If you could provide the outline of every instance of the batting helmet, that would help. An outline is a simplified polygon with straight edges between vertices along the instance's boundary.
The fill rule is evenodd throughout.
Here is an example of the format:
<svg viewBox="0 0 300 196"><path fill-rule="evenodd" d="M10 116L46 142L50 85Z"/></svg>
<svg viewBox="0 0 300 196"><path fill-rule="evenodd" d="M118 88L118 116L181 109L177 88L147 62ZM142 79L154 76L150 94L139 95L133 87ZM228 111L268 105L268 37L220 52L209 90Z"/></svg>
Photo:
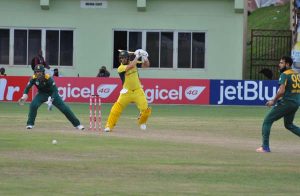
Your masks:
<svg viewBox="0 0 300 196"><path fill-rule="evenodd" d="M120 57L129 58L129 53L128 52L124 50L125 51L121 51L119 54L119 59Z"/></svg>

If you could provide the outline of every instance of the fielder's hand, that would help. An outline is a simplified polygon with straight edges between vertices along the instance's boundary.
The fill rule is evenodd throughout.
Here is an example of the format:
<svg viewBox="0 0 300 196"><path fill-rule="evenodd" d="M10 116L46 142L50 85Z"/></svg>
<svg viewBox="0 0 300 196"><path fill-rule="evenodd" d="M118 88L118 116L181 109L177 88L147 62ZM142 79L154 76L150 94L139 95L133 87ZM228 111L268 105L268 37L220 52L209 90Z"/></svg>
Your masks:
<svg viewBox="0 0 300 196"><path fill-rule="evenodd" d="M48 106L48 111L51 111L53 106L52 101L53 103L53 97L52 99L50 95L48 98L48 101L46 103Z"/></svg>
<svg viewBox="0 0 300 196"><path fill-rule="evenodd" d="M18 104L22 106L23 104L24 106L26 99L27 101L28 95L27 94L23 94L23 96L18 100Z"/></svg>

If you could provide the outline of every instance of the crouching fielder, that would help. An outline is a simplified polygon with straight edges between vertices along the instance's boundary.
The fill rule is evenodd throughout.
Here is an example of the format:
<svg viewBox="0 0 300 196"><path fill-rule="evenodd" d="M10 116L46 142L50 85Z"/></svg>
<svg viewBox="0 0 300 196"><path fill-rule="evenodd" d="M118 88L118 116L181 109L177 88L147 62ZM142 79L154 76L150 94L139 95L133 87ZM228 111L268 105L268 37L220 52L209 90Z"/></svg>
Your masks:
<svg viewBox="0 0 300 196"><path fill-rule="evenodd" d="M30 105L30 108L28 116L27 124L26 128L31 129L34 127L35 121L37 115L37 111L41 104L47 101L48 106L48 110L51 110L52 104L58 108L67 118L71 122L73 126L80 130L84 130L84 126L80 124L80 122L73 113L70 109L63 101L59 95L58 90L53 79L49 76L51 75L45 74L45 70L43 65L36 65L34 71L34 75L30 79L24 91L23 96L19 100L19 104L22 105L26 101L28 97L28 92L34 84L38 88L38 93L33 99Z"/></svg>
<svg viewBox="0 0 300 196"><path fill-rule="evenodd" d="M150 63L148 59L148 53L145 51L140 49L135 51L135 57L133 61L129 61L129 53L126 51L120 51L119 56L119 60L120 64L117 70L122 81L123 88L120 93L118 100L114 104L111 109L104 131L109 133L114 128L123 110L129 103L135 103L138 108L140 112L140 115L138 119L138 124L142 130L146 130L146 123L148 118L151 114L151 108L148 107L148 103L144 92L142 88L138 73L137 63L139 58L142 58L142 68L149 67Z"/></svg>

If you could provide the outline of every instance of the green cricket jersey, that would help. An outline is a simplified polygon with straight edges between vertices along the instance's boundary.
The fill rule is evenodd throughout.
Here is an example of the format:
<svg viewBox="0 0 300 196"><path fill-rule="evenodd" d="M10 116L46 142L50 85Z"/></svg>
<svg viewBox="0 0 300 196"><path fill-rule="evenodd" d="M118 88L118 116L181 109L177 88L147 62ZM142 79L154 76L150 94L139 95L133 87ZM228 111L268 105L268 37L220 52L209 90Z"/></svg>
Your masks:
<svg viewBox="0 0 300 196"><path fill-rule="evenodd" d="M55 83L53 79L49 74L45 74L45 80L41 82L37 79L36 75L33 75L30 79L30 80L27 85L24 91L24 94L28 94L29 91L32 86L35 85L37 88L39 93L45 93L52 97L54 96L51 96L58 92L58 90Z"/></svg>
<svg viewBox="0 0 300 196"><path fill-rule="evenodd" d="M288 69L282 73L281 74L279 78L279 83L280 85L284 84L285 86L285 92L282 98L283 101L286 100L292 101L297 103L300 104L300 76L298 72L292 69Z"/></svg>

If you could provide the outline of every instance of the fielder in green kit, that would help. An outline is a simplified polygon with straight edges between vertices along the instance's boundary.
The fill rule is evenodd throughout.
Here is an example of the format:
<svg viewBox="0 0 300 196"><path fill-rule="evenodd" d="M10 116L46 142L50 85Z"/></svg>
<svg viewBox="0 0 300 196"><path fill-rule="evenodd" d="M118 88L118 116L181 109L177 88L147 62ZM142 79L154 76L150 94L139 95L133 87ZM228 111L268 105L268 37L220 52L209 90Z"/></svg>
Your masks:
<svg viewBox="0 0 300 196"><path fill-rule="evenodd" d="M49 74L45 74L45 70L43 65L36 65L34 71L34 75L30 79L25 89L22 97L20 98L19 103L21 106L25 102L28 97L28 92L34 84L38 88L38 93L33 99L30 105L30 108L28 116L27 124L26 128L31 130L34 126L38 108L40 107L42 103L46 102L48 105L48 110L52 110L52 104L58 108L67 118L71 122L73 126L80 130L84 130L84 126L80 124L80 122L73 113L70 109L63 101L59 95L58 90L53 79Z"/></svg>
<svg viewBox="0 0 300 196"><path fill-rule="evenodd" d="M300 76L298 72L292 69L293 60L287 56L283 56L280 60L279 64L279 68L281 73L279 79L279 88L276 95L274 99L267 102L266 105L269 107L274 106L265 117L262 127L262 146L255 151L260 152L271 152L269 145L269 138L272 124L276 121L283 117L284 119L284 125L286 129L299 136L300 136L300 128L293 124L294 118L297 111L299 107L300 101Z"/></svg>

